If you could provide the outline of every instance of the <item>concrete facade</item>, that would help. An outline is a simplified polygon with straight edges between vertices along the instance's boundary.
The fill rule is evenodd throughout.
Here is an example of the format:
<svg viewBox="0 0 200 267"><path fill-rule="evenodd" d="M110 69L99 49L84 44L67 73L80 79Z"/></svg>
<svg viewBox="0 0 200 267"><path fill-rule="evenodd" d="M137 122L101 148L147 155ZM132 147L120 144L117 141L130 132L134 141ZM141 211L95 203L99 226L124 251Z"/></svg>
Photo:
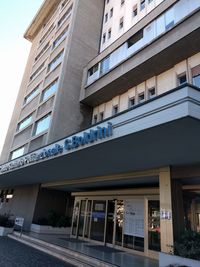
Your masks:
<svg viewBox="0 0 200 267"><path fill-rule="evenodd" d="M175 242L179 241L182 231L189 230L200 232L200 163L199 159L200 103L200 18L200 5L198 1L186 0L144 1L86 0L52 1L46 0L25 33L25 37L33 42L27 66L2 155L0 169L0 190L1 206L0 213L10 211L15 216L24 216L27 230L32 223L48 217L48 212L51 208L62 216L71 216L71 235L75 238L96 242L147 257L158 259L159 252L172 253ZM107 34L112 26L109 42L102 43L103 33ZM118 32L119 22L124 17L123 29ZM112 8L114 12L110 19L106 17ZM138 13L133 15L136 5ZM23 212L18 214L22 207Z"/></svg>

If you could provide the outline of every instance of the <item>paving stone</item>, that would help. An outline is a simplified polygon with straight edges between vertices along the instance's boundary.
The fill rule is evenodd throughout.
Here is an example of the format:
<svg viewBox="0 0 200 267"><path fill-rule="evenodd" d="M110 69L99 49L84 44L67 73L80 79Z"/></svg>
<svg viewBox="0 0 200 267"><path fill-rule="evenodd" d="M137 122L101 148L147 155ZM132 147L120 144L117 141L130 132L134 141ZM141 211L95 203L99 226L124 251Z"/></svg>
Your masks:
<svg viewBox="0 0 200 267"><path fill-rule="evenodd" d="M64 262L57 259L49 255L30 247L13 240L6 237L0 237L0 267L74 267L70 264L64 263Z"/></svg>

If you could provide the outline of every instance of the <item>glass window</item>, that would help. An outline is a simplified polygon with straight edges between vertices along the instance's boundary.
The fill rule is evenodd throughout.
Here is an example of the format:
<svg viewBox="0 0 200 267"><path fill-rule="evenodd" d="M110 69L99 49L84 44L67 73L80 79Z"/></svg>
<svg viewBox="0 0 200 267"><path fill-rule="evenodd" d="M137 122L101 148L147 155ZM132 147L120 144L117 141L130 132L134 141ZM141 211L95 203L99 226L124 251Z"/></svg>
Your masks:
<svg viewBox="0 0 200 267"><path fill-rule="evenodd" d="M149 89L148 90L148 98L150 99L156 96L156 91L154 87Z"/></svg>
<svg viewBox="0 0 200 267"><path fill-rule="evenodd" d="M31 81L38 75L40 71L44 68L45 62L43 62L36 70L30 77L30 81Z"/></svg>
<svg viewBox="0 0 200 267"><path fill-rule="evenodd" d="M186 73L182 74L179 76L178 77L178 85L181 85L187 82L186 74L184 74Z"/></svg>
<svg viewBox="0 0 200 267"><path fill-rule="evenodd" d="M64 50L61 52L49 63L48 68L48 72L51 71L57 67L62 61L64 53Z"/></svg>
<svg viewBox="0 0 200 267"><path fill-rule="evenodd" d="M99 66L98 62L97 64L93 66L93 67L88 70L88 76L90 77L91 76L98 71Z"/></svg>
<svg viewBox="0 0 200 267"><path fill-rule="evenodd" d="M110 11L110 19L113 15L113 8L111 8Z"/></svg>
<svg viewBox="0 0 200 267"><path fill-rule="evenodd" d="M111 29L111 27L108 31L108 39L112 38L111 37L111 31L112 33Z"/></svg>
<svg viewBox="0 0 200 267"><path fill-rule="evenodd" d="M105 24L108 20L108 13L106 13L105 16Z"/></svg>
<svg viewBox="0 0 200 267"><path fill-rule="evenodd" d="M171 8L170 9L166 11L165 16L165 29L167 30L173 27L174 25L174 9L173 7Z"/></svg>
<svg viewBox="0 0 200 267"><path fill-rule="evenodd" d="M70 15L71 15L72 7L74 5L71 5L65 13L60 19L58 22L58 27L60 27L64 22L64 20L65 22Z"/></svg>
<svg viewBox="0 0 200 267"><path fill-rule="evenodd" d="M200 87L200 74L199 74L195 76L193 76L193 84L198 87Z"/></svg>
<svg viewBox="0 0 200 267"><path fill-rule="evenodd" d="M133 17L137 16L137 5L136 5L134 6L133 7Z"/></svg>
<svg viewBox="0 0 200 267"><path fill-rule="evenodd" d="M25 146L21 147L17 149L12 152L11 153L11 160L15 159L23 155L24 153Z"/></svg>
<svg viewBox="0 0 200 267"><path fill-rule="evenodd" d="M49 113L48 115L42 118L38 121L36 123L35 128L34 135L37 135L42 132L48 129L49 127L51 116Z"/></svg>
<svg viewBox="0 0 200 267"><path fill-rule="evenodd" d="M135 98L133 97L131 98L129 98L129 102L128 106L129 108L134 106L135 104Z"/></svg>
<svg viewBox="0 0 200 267"><path fill-rule="evenodd" d="M145 7L145 0L141 0L140 7L141 12Z"/></svg>
<svg viewBox="0 0 200 267"><path fill-rule="evenodd" d="M33 90L32 91L32 92L26 96L24 100L24 104L25 104L31 101L39 92L39 86L41 85L39 85Z"/></svg>
<svg viewBox="0 0 200 267"><path fill-rule="evenodd" d="M99 117L99 121L103 121L104 117L104 112L100 112Z"/></svg>
<svg viewBox="0 0 200 267"><path fill-rule="evenodd" d="M113 105L113 109L112 114L115 115L117 114L119 110L118 105L115 105L114 107Z"/></svg>
<svg viewBox="0 0 200 267"><path fill-rule="evenodd" d="M143 38L143 30L141 30L139 31L133 35L133 36L129 38L127 42L128 46L128 48L132 46L136 43Z"/></svg>
<svg viewBox="0 0 200 267"><path fill-rule="evenodd" d="M54 48L58 46L65 38L67 35L68 31L68 27L66 27L63 32L59 35L53 43L53 47L51 48Z"/></svg>
<svg viewBox="0 0 200 267"><path fill-rule="evenodd" d="M100 74L104 74L105 73L108 71L109 71L109 67L110 57L108 56L109 57L104 58L101 63L100 68Z"/></svg>
<svg viewBox="0 0 200 267"><path fill-rule="evenodd" d="M58 80L56 80L50 84L47 88L43 90L42 95L42 101L46 100L48 98L56 92L58 85Z"/></svg>
<svg viewBox="0 0 200 267"><path fill-rule="evenodd" d="M145 101L145 97L144 93L140 93L142 94L139 94L138 98L138 102L141 103Z"/></svg>
<svg viewBox="0 0 200 267"><path fill-rule="evenodd" d="M44 35L42 37L40 41L40 44L44 41L53 29L54 27L54 22L48 29Z"/></svg>
<svg viewBox="0 0 200 267"><path fill-rule="evenodd" d="M18 131L19 131L23 129L31 123L32 119L32 115L31 115L27 117L18 124Z"/></svg>
<svg viewBox="0 0 200 267"><path fill-rule="evenodd" d="M106 39L106 33L104 33L103 36L102 42L105 43Z"/></svg>
<svg viewBox="0 0 200 267"><path fill-rule="evenodd" d="M49 46L49 41L37 55L35 58L35 61L37 61L48 48Z"/></svg>
<svg viewBox="0 0 200 267"><path fill-rule="evenodd" d="M124 18L122 18L124 17L120 18L119 27L119 29L122 29L124 25Z"/></svg>
<svg viewBox="0 0 200 267"><path fill-rule="evenodd" d="M96 124L98 119L98 117L96 113L93 118L93 124Z"/></svg>

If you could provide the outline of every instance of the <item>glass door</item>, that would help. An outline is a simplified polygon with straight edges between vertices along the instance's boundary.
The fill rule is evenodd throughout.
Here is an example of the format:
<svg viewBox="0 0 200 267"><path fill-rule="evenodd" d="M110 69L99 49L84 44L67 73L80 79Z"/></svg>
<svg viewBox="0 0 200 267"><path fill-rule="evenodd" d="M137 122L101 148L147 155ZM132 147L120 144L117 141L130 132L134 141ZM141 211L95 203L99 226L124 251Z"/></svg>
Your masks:
<svg viewBox="0 0 200 267"><path fill-rule="evenodd" d="M90 238L98 241L104 242L105 221L106 215L106 201L98 200L94 200L93 203L92 211L91 226Z"/></svg>
<svg viewBox="0 0 200 267"><path fill-rule="evenodd" d="M159 200L148 200L148 250L159 251L160 251L160 204Z"/></svg>
<svg viewBox="0 0 200 267"><path fill-rule="evenodd" d="M113 243L113 239L114 223L114 219L115 205L115 201L112 200L108 200L107 213L106 231L106 243L108 243L112 244Z"/></svg>
<svg viewBox="0 0 200 267"><path fill-rule="evenodd" d="M78 236L83 236L84 227L85 215L86 204L86 200L82 200L81 202L80 211L79 219L78 230Z"/></svg>
<svg viewBox="0 0 200 267"><path fill-rule="evenodd" d="M84 237L89 238L90 234L90 230L91 216L92 200L88 200L87 203L86 207L85 220L85 224Z"/></svg>

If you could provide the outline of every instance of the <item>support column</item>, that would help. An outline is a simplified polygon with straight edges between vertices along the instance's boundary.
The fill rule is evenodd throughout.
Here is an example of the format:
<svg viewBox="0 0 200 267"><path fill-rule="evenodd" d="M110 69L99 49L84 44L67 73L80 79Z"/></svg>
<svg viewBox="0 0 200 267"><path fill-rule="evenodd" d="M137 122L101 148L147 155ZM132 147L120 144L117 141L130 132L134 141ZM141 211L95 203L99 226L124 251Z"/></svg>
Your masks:
<svg viewBox="0 0 200 267"><path fill-rule="evenodd" d="M161 168L159 172L159 179L160 199L160 205L161 219L160 223L161 243L161 251L167 253L169 253L173 251L173 247L174 243L173 238L173 233L172 212L172 207L171 186L171 180L170 167L164 167L166 168Z"/></svg>

